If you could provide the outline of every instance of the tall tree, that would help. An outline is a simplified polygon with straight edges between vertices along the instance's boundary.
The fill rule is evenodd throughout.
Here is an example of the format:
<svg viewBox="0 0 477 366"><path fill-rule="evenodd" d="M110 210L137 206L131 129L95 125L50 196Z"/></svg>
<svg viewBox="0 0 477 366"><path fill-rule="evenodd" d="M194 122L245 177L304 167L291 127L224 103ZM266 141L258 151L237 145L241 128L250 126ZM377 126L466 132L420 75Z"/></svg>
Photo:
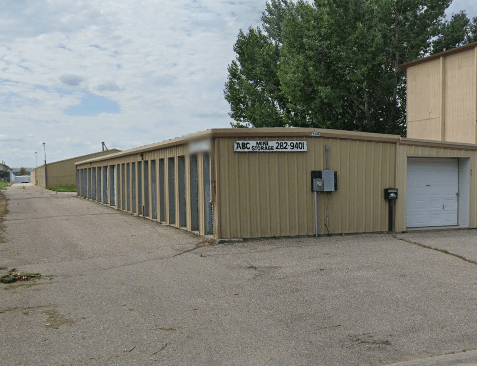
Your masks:
<svg viewBox="0 0 477 366"><path fill-rule="evenodd" d="M448 21L443 17L452 0L317 0L312 4L301 0L295 3L287 0L270 0L262 16L262 27L240 34L234 47L237 57L228 68L229 74L224 90L225 96L231 107L231 117L236 121L235 126L294 126L331 128L371 132L405 134L405 72L398 69L399 64L477 40L477 19L469 20L463 12L455 15Z"/></svg>

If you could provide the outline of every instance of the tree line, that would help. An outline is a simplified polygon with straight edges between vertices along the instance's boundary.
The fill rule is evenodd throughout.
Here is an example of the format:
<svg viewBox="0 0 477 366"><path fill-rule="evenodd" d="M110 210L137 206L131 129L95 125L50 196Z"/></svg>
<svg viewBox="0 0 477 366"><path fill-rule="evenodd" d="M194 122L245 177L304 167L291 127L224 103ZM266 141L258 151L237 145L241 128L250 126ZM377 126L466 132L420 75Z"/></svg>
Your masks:
<svg viewBox="0 0 477 366"><path fill-rule="evenodd" d="M313 2L281 0L269 0L261 18L262 26L239 32L234 48L236 57L228 67L228 76L223 94L230 105L234 127L280 127L287 126L328 128L405 135L406 107L406 73L398 68L400 64L477 41L477 16L470 20L464 11L452 15L448 20L444 13L453 0L317 0Z"/></svg>

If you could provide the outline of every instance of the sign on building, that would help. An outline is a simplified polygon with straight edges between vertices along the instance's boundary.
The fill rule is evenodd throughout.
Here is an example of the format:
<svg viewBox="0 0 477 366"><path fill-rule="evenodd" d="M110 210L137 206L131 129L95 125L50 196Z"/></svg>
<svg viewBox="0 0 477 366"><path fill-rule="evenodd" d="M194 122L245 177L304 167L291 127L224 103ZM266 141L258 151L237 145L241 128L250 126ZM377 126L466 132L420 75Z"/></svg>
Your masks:
<svg viewBox="0 0 477 366"><path fill-rule="evenodd" d="M261 141L253 140L251 141L235 141L234 146L234 152L307 152L307 141L265 141L267 140Z"/></svg>

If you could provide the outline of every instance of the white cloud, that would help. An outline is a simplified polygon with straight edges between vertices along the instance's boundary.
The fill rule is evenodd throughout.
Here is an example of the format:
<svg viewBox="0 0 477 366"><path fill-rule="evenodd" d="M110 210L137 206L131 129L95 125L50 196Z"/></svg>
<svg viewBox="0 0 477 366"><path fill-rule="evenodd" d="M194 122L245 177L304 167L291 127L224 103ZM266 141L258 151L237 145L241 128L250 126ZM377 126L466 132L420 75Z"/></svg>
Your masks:
<svg viewBox="0 0 477 366"><path fill-rule="evenodd" d="M448 16L449 15L460 12L461 10L465 10L466 13L469 18L472 18L477 16L477 4L472 0L453 0L447 11Z"/></svg>
<svg viewBox="0 0 477 366"><path fill-rule="evenodd" d="M258 25L267 0L181 0L95 1L17 0L4 2L0 16L0 132L4 138L0 138L0 159L12 166L34 166L34 151L42 151L42 141L47 143L48 160L53 161L99 151L103 140L111 148L127 149L215 127L229 127L228 106L222 95L227 75L227 66L234 58L233 46L239 30ZM80 104L86 94L99 95L119 104L120 113L113 114L103 113L91 116L68 116L63 112L70 107ZM455 12L466 8L469 16L476 16L476 6L471 1L455 0L450 10Z"/></svg>

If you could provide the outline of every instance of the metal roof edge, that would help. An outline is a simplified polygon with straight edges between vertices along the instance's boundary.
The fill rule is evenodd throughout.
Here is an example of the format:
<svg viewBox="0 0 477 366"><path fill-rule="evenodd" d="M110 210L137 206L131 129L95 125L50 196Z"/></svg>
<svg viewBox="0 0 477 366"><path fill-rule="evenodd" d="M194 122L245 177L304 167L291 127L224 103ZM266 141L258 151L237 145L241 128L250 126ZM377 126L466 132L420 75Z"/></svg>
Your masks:
<svg viewBox="0 0 477 366"><path fill-rule="evenodd" d="M108 158L113 158L131 155L139 153L143 153L161 148L166 148L172 146L179 145L193 141L212 137L212 129L203 131L184 136L162 141L160 142L134 148L116 153L108 156ZM79 165L104 160L102 159L106 157L98 157L78 162L74 165Z"/></svg>
<svg viewBox="0 0 477 366"><path fill-rule="evenodd" d="M477 151L477 144L444 141L432 140L428 140L408 138L401 138L401 144L404 145L422 146L426 147L449 148L464 150Z"/></svg>
<svg viewBox="0 0 477 366"><path fill-rule="evenodd" d="M81 156L69 158L57 161L48 162L47 165L66 162L77 159L82 158L89 157L87 156L98 154L104 152L112 151L111 155L112 154L114 154L121 151L121 150L113 148L105 151L101 151L94 153L88 154ZM100 157L106 156L109 154L105 154ZM42 164L41 166L37 166L39 167L43 166Z"/></svg>
<svg viewBox="0 0 477 366"><path fill-rule="evenodd" d="M278 128L245 128L223 129L212 129L213 137L231 138L244 137L317 137L339 138L348 139L378 140L393 142L397 142L401 136L397 135L394 135L342 130L313 128L276 127Z"/></svg>
<svg viewBox="0 0 477 366"><path fill-rule="evenodd" d="M85 160L76 163L76 165L81 165L95 162L107 159L116 158L155 150L172 146L179 145L203 139L214 138L246 138L269 137L320 137L344 139L374 141L398 143L401 137L398 135L392 135L354 131L313 128L277 127L273 128L221 128L205 130L192 134L152 144L134 148L109 155Z"/></svg>
<svg viewBox="0 0 477 366"><path fill-rule="evenodd" d="M463 52L477 47L477 42L475 42L459 47L448 50L435 54L418 59L405 63L398 65L397 67L402 70L419 64L431 61L437 59L441 57L445 57L453 54Z"/></svg>

